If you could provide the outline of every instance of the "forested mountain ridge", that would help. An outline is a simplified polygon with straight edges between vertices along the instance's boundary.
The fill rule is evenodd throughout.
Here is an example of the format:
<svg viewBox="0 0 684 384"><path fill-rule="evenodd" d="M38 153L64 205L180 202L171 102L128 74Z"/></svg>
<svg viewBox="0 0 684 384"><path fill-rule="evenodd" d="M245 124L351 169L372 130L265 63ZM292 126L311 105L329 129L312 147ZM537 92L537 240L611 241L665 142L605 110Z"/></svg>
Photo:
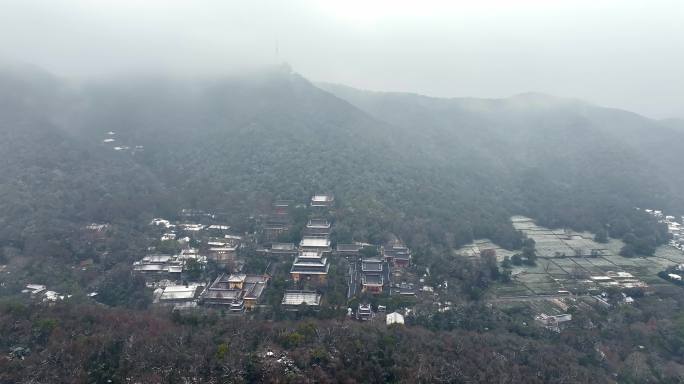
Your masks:
<svg viewBox="0 0 684 384"><path fill-rule="evenodd" d="M684 179L678 168L678 150L684 142L684 134L669 124L649 119L630 112L597 106L578 100L561 98L535 93L522 94L506 99L480 99L464 98L442 99L410 94L363 91L340 85L318 84L323 88L346 100L379 119L408 130L421 130L433 133L434 145L443 145L467 158L475 158L484 152L495 158L515 180L511 196L520 196L522 201L508 201L510 205L550 226L574 226L598 231L604 225L618 222L619 213L638 206L658 206L673 212L683 212L679 193L684 187Z"/></svg>
<svg viewBox="0 0 684 384"><path fill-rule="evenodd" d="M626 182L640 179L645 182L638 189L647 188L643 196L631 195L630 199L646 199L649 201L633 201L637 204L653 203L681 211L681 202L663 194L672 194L684 187L682 178L671 165L676 159L676 152L684 140L684 134L674 129L671 123L652 120L630 112L596 106L579 100L562 98L536 93L525 93L505 99L482 99L464 98L442 99L410 94L371 92L330 84L318 85L377 118L408 130L418 129L437 133L432 138L463 153L491 152L504 163L527 168L554 168L557 178L573 179L585 176L591 182L591 165L607 166L603 171L615 170ZM605 172L602 176L612 176ZM637 191L622 190L627 193Z"/></svg>
<svg viewBox="0 0 684 384"><path fill-rule="evenodd" d="M68 239L73 228L91 221L113 222L123 218L136 217L138 213L154 208L164 197L163 188L147 170L128 158L118 156L97 146L90 145L65 129L64 124L75 100L73 91L55 78L37 70L30 71L7 68L0 75L0 133L4 137L0 142L0 149L3 175L0 187L0 244L19 245L27 254L59 256L69 253Z"/></svg>
<svg viewBox="0 0 684 384"><path fill-rule="evenodd" d="M642 155L662 145L672 146L682 144L682 134L635 115L618 113L539 95L524 95L507 100L442 100L410 95L369 94L325 85L323 90L285 67L240 77L186 80L150 76L99 80L76 86L42 72L5 71L1 77L3 151L8 176L0 185L4 197L0 217L5 223L2 241L21 243L42 238L24 231L28 225L67 228L69 222L136 220L188 206L229 212L237 224L256 212L264 212L275 197L303 201L316 191L335 192L341 207L338 229L340 240L378 240L387 232L397 233L415 247L453 247L479 237L489 237L506 247L519 247L519 238L508 221L510 214L526 213L546 224L596 230L609 224L614 236L637 231L652 244L663 240L647 220L632 209L641 204L679 209L670 197L683 180L661 164L670 160L668 149L648 157ZM116 145L145 149L117 151L103 141L109 131L115 132ZM637 139L650 126L648 141ZM615 131L624 127L624 135L617 137Z"/></svg>

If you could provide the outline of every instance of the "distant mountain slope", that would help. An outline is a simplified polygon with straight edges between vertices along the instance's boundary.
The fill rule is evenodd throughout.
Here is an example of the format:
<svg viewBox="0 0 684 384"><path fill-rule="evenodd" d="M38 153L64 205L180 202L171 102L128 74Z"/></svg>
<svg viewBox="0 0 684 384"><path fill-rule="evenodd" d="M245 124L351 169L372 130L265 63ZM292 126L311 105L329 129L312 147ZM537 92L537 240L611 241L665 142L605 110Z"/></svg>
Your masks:
<svg viewBox="0 0 684 384"><path fill-rule="evenodd" d="M149 171L131 160L85 142L65 131L61 125L73 102L71 91L53 77L37 70L12 70L0 71L0 167L2 174L0 185L0 244L9 243L23 247L27 253L49 253L58 254L68 248L67 241L75 227L89 221L114 221L123 217L132 217L145 210L156 207L163 190Z"/></svg>
<svg viewBox="0 0 684 384"><path fill-rule="evenodd" d="M43 73L5 71L0 77L1 132L7 138L0 148L8 177L0 181L3 202L0 206L0 221L18 224L3 234L4 241L25 241L31 237L25 227L56 227L48 218L59 218L63 224L95 221L135 220L189 206L230 212L233 225L245 229L250 215L265 211L272 200L278 197L305 201L315 191L332 191L339 201L337 236L346 242L352 239L378 241L388 232L397 233L417 249L445 249L468 242L475 237L488 237L507 247L518 247L520 240L507 218L516 212L531 215L546 224L601 230L608 224L616 237L632 232L652 245L663 240L654 226L632 208L639 204L678 208L671 191L682 181L661 164L672 156L658 149L681 145L682 134L630 113L602 109L577 102L531 94L505 100L437 99L401 94L377 94L330 86L320 88L285 68L243 76L193 80L145 77L108 79L77 86ZM111 130L116 143L102 143ZM115 152L114 145L130 148Z"/></svg>
<svg viewBox="0 0 684 384"><path fill-rule="evenodd" d="M467 156L481 156L481 151L488 151L500 162L510 166L510 171L519 175L518 191L532 204L522 202L522 208L528 207L531 214L544 218L545 222L558 225L568 221L568 215L587 205L593 205L593 209L623 205L645 206L652 205L682 212L683 206L678 196L684 185L684 175L676 165L679 161L678 149L684 144L684 132L626 111L598 107L578 100L565 99L539 94L523 94L506 99L440 99L411 94L369 92L332 84L319 84L322 88L353 104L377 118L401 127L405 130L420 130L434 133L435 140ZM550 199L557 195L557 200L536 208L533 200ZM544 183L542 187L530 179L536 179ZM583 195L588 201L576 201ZM574 222L582 219L578 217L569 221ZM535 191L531 196L525 190Z"/></svg>
<svg viewBox="0 0 684 384"><path fill-rule="evenodd" d="M482 167L452 169L447 178L439 176L450 165L435 156L441 154L425 145L420 132L404 132L319 89L300 76L286 71L275 71L247 77L189 84L165 80L102 83L89 86L83 94L89 103L85 120L80 128L85 137L97 129L93 141L109 130L117 132L117 137L134 137L135 143L146 146L140 162L153 171L190 205L217 207L245 216L258 207L265 207L274 197L293 198L303 202L315 191L331 191L355 213L349 220L350 232L362 237L392 230L411 236L426 236L430 226L419 224L434 220L441 241L445 241L444 232L457 231L465 238L472 238L472 229L465 221L489 223L480 227L505 227L501 231L513 231L507 221L508 211L502 206L476 203L484 199L495 199L496 183L501 182L505 174ZM445 194L458 193L459 199L443 198ZM453 220L455 213L463 219ZM420 230L406 229L418 226Z"/></svg>

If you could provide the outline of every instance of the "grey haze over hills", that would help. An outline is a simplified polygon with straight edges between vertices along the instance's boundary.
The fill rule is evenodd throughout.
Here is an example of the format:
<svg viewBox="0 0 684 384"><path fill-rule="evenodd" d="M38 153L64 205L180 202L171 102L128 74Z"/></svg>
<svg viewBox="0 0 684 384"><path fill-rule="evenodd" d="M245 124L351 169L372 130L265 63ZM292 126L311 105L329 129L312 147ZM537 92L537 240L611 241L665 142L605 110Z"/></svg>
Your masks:
<svg viewBox="0 0 684 384"><path fill-rule="evenodd" d="M668 119L664 119L660 121L660 123L666 126L670 127L674 129L684 130L684 119L672 118Z"/></svg>
<svg viewBox="0 0 684 384"><path fill-rule="evenodd" d="M486 150L499 139L509 148L516 147L507 153L515 158L526 157L540 164L552 162L572 148L595 155L597 146L604 148L599 151L615 153L619 149L639 158L639 162L661 169L650 178L661 176L666 183L681 179L681 175L666 154L675 153L682 144L682 119L654 120L629 111L598 106L581 100L559 97L537 93L524 93L505 99L451 98L436 98L406 93L389 93L360 90L341 85L325 83L317 83L323 88L381 120L407 128L438 130L446 135L453 133L464 134L458 140Z"/></svg>
<svg viewBox="0 0 684 384"><path fill-rule="evenodd" d="M502 99L458 98L437 98L407 93L388 93L359 90L347 86L325 83L317 83L320 87L351 103L376 118L407 129L426 130L440 132L446 136L454 134L454 142L486 150L497 143L508 148L504 153L519 159L526 158L540 164L551 162L575 146L574 150L596 154L596 147L620 149L640 158L640 163L660 168L669 180L679 179L678 171L662 157L664 152L676 151L682 142L681 127L682 120L672 119L661 121L650 119L629 111L598 106L578 99L563 98L539 93L525 93Z"/></svg>
<svg viewBox="0 0 684 384"><path fill-rule="evenodd" d="M145 70L151 73L214 74L288 61L307 78L344 84L366 89L400 91L404 90L442 97L459 96L502 97L530 90L577 97L603 105L618 107L656 118L684 117L684 75L684 56L679 48L684 45L684 7L680 0L624 1L449 1L427 0L423 2L377 0L371 4L361 1L313 1L309 0L230 2L213 1L181 2L124 0L104 3L81 0L56 0L47 5L37 0L6 0L0 13L0 57L35 63L59 75L84 78Z"/></svg>
<svg viewBox="0 0 684 384"><path fill-rule="evenodd" d="M493 237L505 242L510 214L525 213L547 225L594 229L619 220L638 206L654 206L683 212L678 193L684 186L684 178L674 165L684 140L684 131L629 112L599 107L581 101L531 93L504 99L439 99L411 94L368 92L330 84L315 85L286 66L242 75L197 79L151 76L103 78L79 84L33 69L3 71L0 75L2 150L9 174L0 185L1 194L16 204L3 207L2 219L24 224L6 227L4 238L14 241L31 235L20 227L38 230L47 217L60 223L52 228L66 228L65 222L109 221L163 213L172 206L213 207L244 217L267 206L273 198L303 199L317 191L333 191L350 211L349 224L352 230L383 225L407 239L434 237L453 246L477 237ZM103 144L109 130L116 133L116 145ZM113 150L113 146L126 146L127 150ZM370 211L373 223L365 222Z"/></svg>

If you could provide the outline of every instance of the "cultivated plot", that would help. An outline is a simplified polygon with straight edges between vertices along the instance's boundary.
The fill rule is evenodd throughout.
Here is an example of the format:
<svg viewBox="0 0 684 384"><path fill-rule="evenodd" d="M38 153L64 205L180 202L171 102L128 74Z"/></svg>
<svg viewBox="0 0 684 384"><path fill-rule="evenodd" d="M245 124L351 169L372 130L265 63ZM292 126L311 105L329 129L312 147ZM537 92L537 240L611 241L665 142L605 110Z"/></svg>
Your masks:
<svg viewBox="0 0 684 384"><path fill-rule="evenodd" d="M594 242L594 234L563 229L550 229L538 225L528 217L514 216L511 220L515 228L535 241L538 258L535 266L516 266L513 270L511 283L497 285L491 292L499 298L527 297L537 295L562 295L564 291L583 292L599 289L612 284L629 286L635 284L646 284L655 286L669 284L658 277L657 273L672 265L684 264L684 252L669 246L660 246L653 257L628 258L618 255L624 244L621 240L611 239L606 243ZM502 249L488 240L477 240L455 252L458 254L477 258L483 249L495 249L499 262L506 256L512 256L515 252ZM600 279L606 277L613 282L602 283Z"/></svg>

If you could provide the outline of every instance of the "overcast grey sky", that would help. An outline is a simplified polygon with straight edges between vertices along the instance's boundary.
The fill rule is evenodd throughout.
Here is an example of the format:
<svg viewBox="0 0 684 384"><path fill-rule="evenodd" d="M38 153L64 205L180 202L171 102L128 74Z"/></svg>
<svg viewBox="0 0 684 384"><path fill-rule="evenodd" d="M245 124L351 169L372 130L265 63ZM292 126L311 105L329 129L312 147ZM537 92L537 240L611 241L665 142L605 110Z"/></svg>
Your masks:
<svg viewBox="0 0 684 384"><path fill-rule="evenodd" d="M35 64L65 76L87 76L121 72L162 70L205 74L285 61L310 80L336 82L366 89L413 92L436 96L504 97L523 92L534 91L585 99L599 104L632 110L653 117L684 117L684 0L513 0L445 1L357 0L335 1L292 0L287 1L169 0L73 0L0 0L0 57Z"/></svg>

